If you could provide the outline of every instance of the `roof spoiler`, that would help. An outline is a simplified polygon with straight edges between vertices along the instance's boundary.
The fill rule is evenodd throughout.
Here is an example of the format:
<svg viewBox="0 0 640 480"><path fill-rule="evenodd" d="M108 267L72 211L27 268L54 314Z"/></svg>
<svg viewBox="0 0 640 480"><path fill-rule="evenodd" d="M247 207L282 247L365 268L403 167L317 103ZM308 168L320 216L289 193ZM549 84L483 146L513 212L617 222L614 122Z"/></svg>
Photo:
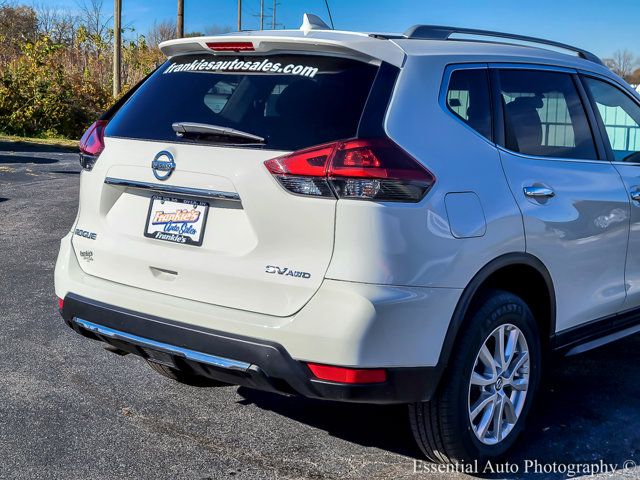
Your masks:
<svg viewBox="0 0 640 480"><path fill-rule="evenodd" d="M590 52L574 46L540 38L508 33L485 30L431 25L415 25L407 30L403 35L404 38L413 39L440 40L456 40L449 38L455 34L459 34L507 39L550 46L575 53L582 58L600 65L604 65L602 61L598 56Z"/></svg>

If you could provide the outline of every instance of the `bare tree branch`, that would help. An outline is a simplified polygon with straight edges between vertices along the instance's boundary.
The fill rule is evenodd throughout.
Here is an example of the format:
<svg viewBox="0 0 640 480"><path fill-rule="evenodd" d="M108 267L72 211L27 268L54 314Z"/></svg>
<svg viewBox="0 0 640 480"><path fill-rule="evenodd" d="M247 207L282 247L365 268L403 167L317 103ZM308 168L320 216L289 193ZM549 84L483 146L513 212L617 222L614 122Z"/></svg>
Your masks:
<svg viewBox="0 0 640 480"><path fill-rule="evenodd" d="M161 42L176 38L177 35L175 22L169 20L165 20L160 22L154 22L147 34L146 39L149 46L156 48Z"/></svg>
<svg viewBox="0 0 640 480"><path fill-rule="evenodd" d="M617 50L611 58L604 59L604 63L615 73L621 77L627 79L633 72L635 67L638 63L638 61L634 54L627 49Z"/></svg>

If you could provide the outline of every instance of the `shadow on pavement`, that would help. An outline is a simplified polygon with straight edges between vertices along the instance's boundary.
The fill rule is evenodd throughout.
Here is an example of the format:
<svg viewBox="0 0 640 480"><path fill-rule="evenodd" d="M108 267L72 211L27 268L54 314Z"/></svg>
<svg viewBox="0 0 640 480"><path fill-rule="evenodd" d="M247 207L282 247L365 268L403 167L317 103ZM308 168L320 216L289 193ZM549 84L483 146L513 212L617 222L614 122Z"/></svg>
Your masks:
<svg viewBox="0 0 640 480"><path fill-rule="evenodd" d="M58 145L44 144L21 141L0 141L0 151L24 152L39 153L53 152L60 153L78 153L78 147L70 147Z"/></svg>
<svg viewBox="0 0 640 480"><path fill-rule="evenodd" d="M480 464L479 476L483 478L525 478L564 479L590 476L566 471L543 471L554 463L569 466L576 465L609 464L617 465L614 478L620 478L624 465L640 465L640 371L637 367L640 363L640 334L580 356L552 359L524 433L508 456L493 464L499 469L505 465L517 465L517 471L483 472L484 464ZM286 397L240 387L238 392L246 402L325 431L336 437L365 446L371 446L418 459L423 458L414 443L407 420L406 407L345 404ZM625 478L640 478L640 467L635 467L625 472ZM529 469L525 472L527 461L536 463L529 463Z"/></svg>
<svg viewBox="0 0 640 480"><path fill-rule="evenodd" d="M0 164L23 164L27 163L38 164L50 164L57 163L58 160L50 158L45 158L32 156L12 155L0 155Z"/></svg>
<svg viewBox="0 0 640 480"><path fill-rule="evenodd" d="M420 451L414 443L408 422L406 405L383 406L319 401L296 397L289 397L240 387L237 392L245 399L242 404L252 404L262 409L271 411L303 423L323 430L335 437L365 446L375 447L413 458L420 459Z"/></svg>
<svg viewBox="0 0 640 480"><path fill-rule="evenodd" d="M4 202L10 200L7 198L0 197L0 203Z"/></svg>
<svg viewBox="0 0 640 480"><path fill-rule="evenodd" d="M61 170L50 170L49 173L59 174L72 175L78 175L81 173L78 169L78 171L62 170Z"/></svg>

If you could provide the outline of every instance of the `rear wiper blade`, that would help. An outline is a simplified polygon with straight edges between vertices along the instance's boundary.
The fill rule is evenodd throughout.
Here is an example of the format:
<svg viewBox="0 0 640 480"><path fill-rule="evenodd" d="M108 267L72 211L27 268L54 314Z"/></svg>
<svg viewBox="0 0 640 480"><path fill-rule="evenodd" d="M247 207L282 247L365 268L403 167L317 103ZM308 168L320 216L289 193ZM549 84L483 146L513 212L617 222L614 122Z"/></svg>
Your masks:
<svg viewBox="0 0 640 480"><path fill-rule="evenodd" d="M238 130L232 128L209 124L186 122L177 122L172 124L173 129L178 137L194 135L195 136L217 136L229 138L235 138L249 141L249 143L265 144L265 138L250 133Z"/></svg>

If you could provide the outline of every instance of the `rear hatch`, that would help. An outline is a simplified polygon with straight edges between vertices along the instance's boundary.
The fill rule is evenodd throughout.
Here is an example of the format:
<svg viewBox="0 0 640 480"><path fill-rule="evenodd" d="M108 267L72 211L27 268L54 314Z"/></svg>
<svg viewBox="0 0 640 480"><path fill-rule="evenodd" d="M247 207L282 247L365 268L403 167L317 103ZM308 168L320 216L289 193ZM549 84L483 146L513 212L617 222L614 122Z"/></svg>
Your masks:
<svg viewBox="0 0 640 480"><path fill-rule="evenodd" d="M336 199L295 195L285 190L264 166L265 161L302 148L355 136L378 66L374 63L317 54L226 54L201 52L174 56L149 77L108 122L105 132L105 148L91 172L82 172L81 205L73 243L81 268L88 274L108 280L185 299L278 316L288 316L299 310L319 288L332 256Z"/></svg>

